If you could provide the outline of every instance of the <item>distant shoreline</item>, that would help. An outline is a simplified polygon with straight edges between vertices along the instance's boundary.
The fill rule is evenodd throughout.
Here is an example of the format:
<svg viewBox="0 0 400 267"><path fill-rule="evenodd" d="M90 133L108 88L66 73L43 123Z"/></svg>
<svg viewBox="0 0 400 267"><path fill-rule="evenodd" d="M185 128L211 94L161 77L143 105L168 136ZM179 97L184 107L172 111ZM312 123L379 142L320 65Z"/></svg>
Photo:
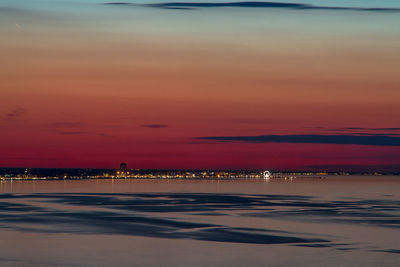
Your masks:
<svg viewBox="0 0 400 267"><path fill-rule="evenodd" d="M92 180L171 180L194 181L230 181L241 180L264 181L279 181L310 180L331 180L335 178L342 178L348 177L349 179L356 178L372 178L385 177L383 178L395 177L400 179L400 175L396 174L377 175L365 174L359 174L355 175L324 175L320 176L316 175L280 176L272 176L269 180L262 177L215 177L171 177L155 176L151 177L147 176L123 177L68 177L64 178L60 177L26 177L28 178L20 177L0 177L0 181L53 181Z"/></svg>

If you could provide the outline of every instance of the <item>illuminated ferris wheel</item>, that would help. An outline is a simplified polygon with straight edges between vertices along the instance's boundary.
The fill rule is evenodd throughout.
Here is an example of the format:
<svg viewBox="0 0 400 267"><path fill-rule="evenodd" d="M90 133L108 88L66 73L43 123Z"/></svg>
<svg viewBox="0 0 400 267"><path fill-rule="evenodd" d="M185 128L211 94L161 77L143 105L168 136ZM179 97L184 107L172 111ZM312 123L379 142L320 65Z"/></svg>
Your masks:
<svg viewBox="0 0 400 267"><path fill-rule="evenodd" d="M271 173L267 170L263 172L264 179L270 179L271 175Z"/></svg>

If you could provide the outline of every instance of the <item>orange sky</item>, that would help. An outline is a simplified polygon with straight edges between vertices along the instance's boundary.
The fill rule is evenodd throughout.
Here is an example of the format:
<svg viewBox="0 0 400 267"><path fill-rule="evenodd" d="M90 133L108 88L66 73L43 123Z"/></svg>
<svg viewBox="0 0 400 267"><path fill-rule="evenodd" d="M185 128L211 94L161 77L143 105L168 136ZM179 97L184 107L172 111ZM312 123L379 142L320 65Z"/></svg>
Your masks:
<svg viewBox="0 0 400 267"><path fill-rule="evenodd" d="M241 136L303 134L327 134L332 129L359 127L364 128L400 128L400 81L399 77L400 61L398 30L393 29L382 32L365 29L341 30L342 25L326 31L306 28L302 25L283 24L276 18L275 27L262 25L255 27L258 18L246 20L247 13L242 14L242 21L249 21L248 25L235 27L217 26L215 30L204 27L195 19L185 28L174 27L175 23L184 23L189 17L175 17L170 23L148 22L148 17L142 17L143 28L133 22L141 16L136 12L135 17L96 23L92 20L57 19L43 13L24 16L15 11L17 15L11 23L11 13L0 25L1 42L0 47L1 104L0 109L0 166L59 167L115 167L121 160L141 168L234 168L298 168L317 165L342 165L389 166L400 164L400 150L398 146L366 146L352 145L248 143L200 141L195 137L218 136ZM353 26L368 19L356 17ZM165 127L146 127L146 125L159 124ZM303 20L302 14L297 14L299 21ZM170 14L160 13L167 18Z"/></svg>

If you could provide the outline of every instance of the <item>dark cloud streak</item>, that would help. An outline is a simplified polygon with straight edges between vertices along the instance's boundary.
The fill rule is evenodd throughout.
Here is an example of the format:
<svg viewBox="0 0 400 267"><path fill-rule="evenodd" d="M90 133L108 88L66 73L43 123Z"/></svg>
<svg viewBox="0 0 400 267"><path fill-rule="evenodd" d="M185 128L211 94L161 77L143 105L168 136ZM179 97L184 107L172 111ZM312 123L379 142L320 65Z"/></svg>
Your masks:
<svg viewBox="0 0 400 267"><path fill-rule="evenodd" d="M296 3L274 2L268 2L244 1L242 2L169 2L150 4L144 4L143 6L166 9L190 9L201 8L224 7L254 8L279 8L299 10L338 10L361 11L384 12L399 12L400 9L396 8L374 8L352 7L343 7L323 6L319 6L306 4ZM105 5L127 5L136 6L139 4L135 4L127 2L109 2Z"/></svg>
<svg viewBox="0 0 400 267"><path fill-rule="evenodd" d="M146 125L141 125L142 127L149 128L159 129L163 128L167 128L168 126L169 125L161 124L144 124Z"/></svg>
<svg viewBox="0 0 400 267"><path fill-rule="evenodd" d="M334 144L357 145L382 146L400 146L400 137L393 136L387 135L327 135L308 134L304 135L270 135L248 136L220 136L198 137L194 139L206 140L230 142L259 143L300 143L323 144Z"/></svg>

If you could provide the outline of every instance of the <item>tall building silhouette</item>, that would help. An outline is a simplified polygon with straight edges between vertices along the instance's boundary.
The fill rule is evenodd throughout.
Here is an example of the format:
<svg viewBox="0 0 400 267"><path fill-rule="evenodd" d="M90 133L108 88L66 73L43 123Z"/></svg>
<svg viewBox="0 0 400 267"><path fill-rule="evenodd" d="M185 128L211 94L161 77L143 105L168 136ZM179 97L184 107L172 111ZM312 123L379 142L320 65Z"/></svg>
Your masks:
<svg viewBox="0 0 400 267"><path fill-rule="evenodd" d="M124 172L127 171L127 163L120 163L120 171Z"/></svg>

